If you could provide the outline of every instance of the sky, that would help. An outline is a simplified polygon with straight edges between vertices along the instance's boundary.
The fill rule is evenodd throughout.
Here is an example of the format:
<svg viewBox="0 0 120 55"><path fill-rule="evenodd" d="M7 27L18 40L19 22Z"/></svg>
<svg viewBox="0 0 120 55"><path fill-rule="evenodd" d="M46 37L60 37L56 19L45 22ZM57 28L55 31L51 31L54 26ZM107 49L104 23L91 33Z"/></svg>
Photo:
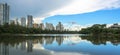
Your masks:
<svg viewBox="0 0 120 55"><path fill-rule="evenodd" d="M84 27L94 24L105 24L103 23L107 24L120 23L119 20L120 22L120 0L0 0L0 3L8 3L10 6L10 15L11 19L19 18L24 17L26 17L28 15L33 15L34 19L35 24L36 23L40 23L43 22L43 23L47 22L52 23L55 25L60 21L61 22L68 28L72 25L72 26L77 27L79 27L75 29L78 29L80 27ZM74 26L73 24L74 21Z"/></svg>

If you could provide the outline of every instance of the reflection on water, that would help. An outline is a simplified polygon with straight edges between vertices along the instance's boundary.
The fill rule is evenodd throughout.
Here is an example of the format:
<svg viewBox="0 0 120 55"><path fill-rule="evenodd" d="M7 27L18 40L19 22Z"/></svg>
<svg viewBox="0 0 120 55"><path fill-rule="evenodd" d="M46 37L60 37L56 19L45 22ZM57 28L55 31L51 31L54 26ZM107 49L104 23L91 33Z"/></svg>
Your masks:
<svg viewBox="0 0 120 55"><path fill-rule="evenodd" d="M60 35L56 34L58 35L52 34L54 35L50 34L45 36L45 33L44 36L40 34L38 35L40 36L33 34L35 35L31 35L31 36L26 34L25 36L23 35L16 36L12 35L1 35L0 38L0 55L74 55L72 54L77 55L120 55L120 44L119 46L120 42L120 37L118 36L99 36L101 35L89 36L76 34L70 35L66 34L68 35L58 34Z"/></svg>

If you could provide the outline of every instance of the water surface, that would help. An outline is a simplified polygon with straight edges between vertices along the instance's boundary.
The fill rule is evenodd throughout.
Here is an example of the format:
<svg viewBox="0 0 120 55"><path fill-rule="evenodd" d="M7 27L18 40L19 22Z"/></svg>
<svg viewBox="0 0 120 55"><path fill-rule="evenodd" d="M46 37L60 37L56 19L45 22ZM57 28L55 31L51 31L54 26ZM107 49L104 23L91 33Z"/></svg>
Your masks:
<svg viewBox="0 0 120 55"><path fill-rule="evenodd" d="M32 35L24 34L20 34L18 35L1 35L0 38L0 55L120 55L120 37L118 36L103 36L97 35L93 36L89 36L82 34L30 34Z"/></svg>

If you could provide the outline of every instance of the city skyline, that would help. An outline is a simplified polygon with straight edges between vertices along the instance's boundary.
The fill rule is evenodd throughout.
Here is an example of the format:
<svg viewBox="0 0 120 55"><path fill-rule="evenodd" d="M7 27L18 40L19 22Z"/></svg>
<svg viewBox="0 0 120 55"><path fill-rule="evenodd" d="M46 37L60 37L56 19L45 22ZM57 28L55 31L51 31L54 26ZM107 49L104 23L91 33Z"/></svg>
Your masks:
<svg viewBox="0 0 120 55"><path fill-rule="evenodd" d="M35 18L33 19L35 23L42 23L40 22L47 23L45 22L53 23L53 25L57 25L58 22L62 22L64 26L68 28L67 26L71 24L73 22L77 23L72 25L74 26L72 27L77 27L75 26L82 28L90 26L94 24L107 24L109 25L115 23L120 23L119 20L120 22L120 15L119 17L120 11L120 0L110 0L112 1L106 0L95 0L91 1L85 0L84 1L78 0L65 0L67 1L61 0L56 1L50 0L52 1L47 0L43 1L44 0L30 0L32 1L25 0L27 1L22 0L18 1L20 0L9 1L11 0L1 0L0 2L3 3L7 3L11 6L11 10L10 12L11 14L10 19L13 19L17 17L17 18L24 17L29 14L33 16ZM15 2L17 3L14 3Z"/></svg>

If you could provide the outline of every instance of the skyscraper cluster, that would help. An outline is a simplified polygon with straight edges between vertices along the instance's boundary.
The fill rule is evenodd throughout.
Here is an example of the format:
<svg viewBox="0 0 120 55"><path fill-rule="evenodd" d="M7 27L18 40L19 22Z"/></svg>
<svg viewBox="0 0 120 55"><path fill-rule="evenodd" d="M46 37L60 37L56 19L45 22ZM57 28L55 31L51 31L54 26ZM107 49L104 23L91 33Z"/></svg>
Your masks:
<svg viewBox="0 0 120 55"><path fill-rule="evenodd" d="M46 30L55 30L54 27L52 23L46 23Z"/></svg>
<svg viewBox="0 0 120 55"><path fill-rule="evenodd" d="M9 21L10 10L10 6L6 3L0 3L0 25L9 24L17 24L18 26L19 22L18 19L14 20L16 21L12 20ZM27 21L25 17L22 17L21 20L21 26L26 27L26 21L27 23L27 27L33 27L33 16L32 15L28 15L27 17Z"/></svg>
<svg viewBox="0 0 120 55"><path fill-rule="evenodd" d="M61 23L60 21L56 27L56 30L61 31L65 30L64 29L64 27Z"/></svg>
<svg viewBox="0 0 120 55"><path fill-rule="evenodd" d="M46 30L55 30L60 31L64 31L64 27L62 23L60 21L56 26L55 28L52 23L46 23Z"/></svg>
<svg viewBox="0 0 120 55"><path fill-rule="evenodd" d="M27 20L25 17L21 17L19 21L18 18L15 20L10 20L10 24L20 25L24 27L33 28L33 16L31 15L27 15Z"/></svg>
<svg viewBox="0 0 120 55"><path fill-rule="evenodd" d="M9 20L10 10L10 6L6 3L0 3L0 25L9 24L20 25L24 27L33 28L41 28L43 30L52 30L63 31L64 29L63 24L61 24L61 22L58 23L56 27L53 27L55 26L51 23L46 23L45 27L43 23L38 24L34 23L33 22L33 16L31 15L27 15L27 20L26 17L21 17L21 18L19 21L18 18L15 20Z"/></svg>

